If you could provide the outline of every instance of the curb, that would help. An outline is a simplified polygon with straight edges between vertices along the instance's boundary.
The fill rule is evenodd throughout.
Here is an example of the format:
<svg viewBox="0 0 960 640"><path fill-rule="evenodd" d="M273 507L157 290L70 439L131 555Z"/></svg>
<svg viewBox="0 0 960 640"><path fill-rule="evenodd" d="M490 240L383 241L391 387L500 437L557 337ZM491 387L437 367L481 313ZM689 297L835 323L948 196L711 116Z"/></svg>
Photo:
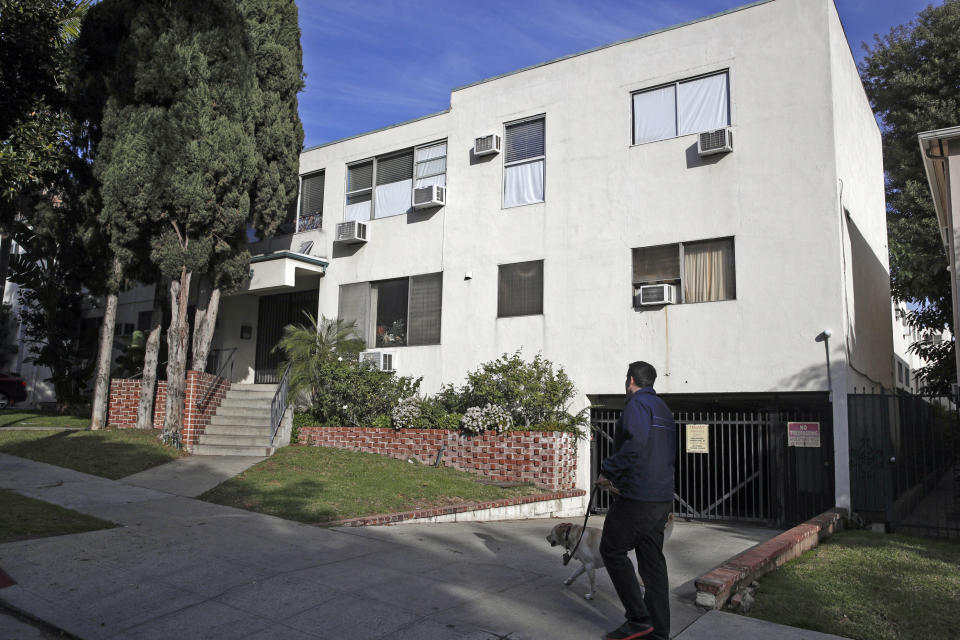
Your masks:
<svg viewBox="0 0 960 640"><path fill-rule="evenodd" d="M844 509L833 508L795 527L732 558L713 570L695 579L697 605L714 609L721 609L730 597L743 586L818 545L820 541L842 529L848 512Z"/></svg>
<svg viewBox="0 0 960 640"><path fill-rule="evenodd" d="M540 502L545 502L560 499L585 496L587 492L581 489L575 489L543 494L539 494L493 501L468 503L430 508L411 511L365 516L334 521L317 525L324 527L354 527L393 524L405 521L433 517Z"/></svg>

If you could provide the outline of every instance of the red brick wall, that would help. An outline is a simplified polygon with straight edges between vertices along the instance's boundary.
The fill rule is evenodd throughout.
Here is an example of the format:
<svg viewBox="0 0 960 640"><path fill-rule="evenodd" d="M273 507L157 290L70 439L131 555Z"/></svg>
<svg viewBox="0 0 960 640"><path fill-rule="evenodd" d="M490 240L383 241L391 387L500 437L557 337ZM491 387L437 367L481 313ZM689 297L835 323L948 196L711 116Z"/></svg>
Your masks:
<svg viewBox="0 0 960 640"><path fill-rule="evenodd" d="M186 384L186 401L184 411L184 425L182 435L183 446L188 448L196 444L218 408L230 387L230 381L205 373L188 370ZM141 383L140 379L111 379L107 424L110 428L135 428ZM155 393L153 427L160 430L164 423L167 381L157 381ZM200 408L196 405L207 392L209 384L213 386Z"/></svg>
<svg viewBox="0 0 960 640"><path fill-rule="evenodd" d="M425 464L433 464L439 451L446 446L442 459L445 466L477 473L492 480L507 482L530 482L555 490L575 489L576 469L576 442L572 434L556 432L509 432L504 434L486 433L475 436L467 436L455 431L435 429L406 429L402 430L367 428L319 427L300 427L299 440L301 444L339 448L375 453L401 459L414 458Z"/></svg>

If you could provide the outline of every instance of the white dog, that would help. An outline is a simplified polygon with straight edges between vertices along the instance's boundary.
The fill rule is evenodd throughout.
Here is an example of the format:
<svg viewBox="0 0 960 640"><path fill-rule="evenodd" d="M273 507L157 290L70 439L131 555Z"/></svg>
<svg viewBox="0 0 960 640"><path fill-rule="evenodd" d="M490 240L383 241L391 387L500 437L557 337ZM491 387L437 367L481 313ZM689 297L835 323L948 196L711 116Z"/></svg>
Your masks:
<svg viewBox="0 0 960 640"><path fill-rule="evenodd" d="M588 600L592 600L596 592L596 570L605 567L599 549L602 534L602 530L594 527L583 528L582 526L570 523L560 523L555 526L546 538L552 546L562 545L570 553L576 545L582 530L583 537L572 558L580 562L580 566L564 581L564 585L569 586L586 571L591 587L584 597ZM664 543L668 540L672 532L673 526L673 514L670 514L664 529ZM640 578L641 588L643 588L643 582Z"/></svg>

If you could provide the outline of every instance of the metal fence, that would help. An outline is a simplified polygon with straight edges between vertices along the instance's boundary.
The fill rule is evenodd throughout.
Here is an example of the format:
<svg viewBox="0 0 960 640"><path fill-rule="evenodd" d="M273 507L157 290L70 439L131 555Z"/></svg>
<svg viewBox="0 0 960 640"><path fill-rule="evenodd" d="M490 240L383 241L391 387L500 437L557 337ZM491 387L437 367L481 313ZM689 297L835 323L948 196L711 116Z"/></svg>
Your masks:
<svg viewBox="0 0 960 640"><path fill-rule="evenodd" d="M681 517L699 520L732 520L786 526L802 522L834 505L833 434L830 407L798 411L770 409L733 412L674 411L678 440L675 483L674 512ZM591 456L594 479L603 459L613 452L613 435L621 410L593 409L592 414L593 438ZM816 423L817 446L794 446L788 435L789 422ZM599 511L607 510L611 497L602 491L594 507Z"/></svg>
<svg viewBox="0 0 960 640"><path fill-rule="evenodd" d="M851 503L853 511L868 522L883 523L892 530L900 532L960 539L960 421L955 403L944 397L876 394L851 394L848 399L850 446Z"/></svg>

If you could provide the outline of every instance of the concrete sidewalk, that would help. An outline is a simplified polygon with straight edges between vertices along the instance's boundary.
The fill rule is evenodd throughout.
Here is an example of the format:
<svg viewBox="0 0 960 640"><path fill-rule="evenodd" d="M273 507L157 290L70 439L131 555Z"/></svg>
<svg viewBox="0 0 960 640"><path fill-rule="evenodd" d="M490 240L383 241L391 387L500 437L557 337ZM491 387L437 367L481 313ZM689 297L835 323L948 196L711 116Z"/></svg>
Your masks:
<svg viewBox="0 0 960 640"><path fill-rule="evenodd" d="M119 480L121 483L160 491L184 497L197 497L267 458L250 456L190 456L174 460Z"/></svg>
<svg viewBox="0 0 960 640"><path fill-rule="evenodd" d="M115 529L0 545L0 565L18 584L0 590L0 601L87 640L106 638L138 639L180 637L269 639L360 638L483 640L491 638L568 640L597 637L622 621L622 609L604 571L598 575L599 593L593 602L584 601L585 581L566 589L561 582L569 571L544 538L556 521L534 520L493 523L417 524L351 529L324 529L203 502L0 454L0 487L122 524ZM678 523L665 551L670 565L674 635L680 639L777 637L826 638L786 627L791 636L772 633L768 623L713 612L707 616L693 604L693 577L777 532L758 528ZM599 526L603 519L591 518L591 525Z"/></svg>

